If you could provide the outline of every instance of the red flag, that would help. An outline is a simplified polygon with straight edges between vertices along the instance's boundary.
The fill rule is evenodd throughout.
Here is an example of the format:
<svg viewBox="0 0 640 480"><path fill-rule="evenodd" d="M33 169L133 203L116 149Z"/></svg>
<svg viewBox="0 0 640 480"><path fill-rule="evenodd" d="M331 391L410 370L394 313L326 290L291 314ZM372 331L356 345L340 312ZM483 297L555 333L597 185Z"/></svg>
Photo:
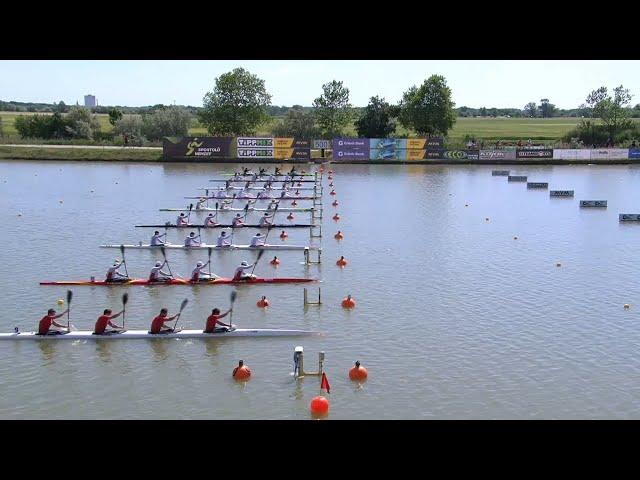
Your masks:
<svg viewBox="0 0 640 480"><path fill-rule="evenodd" d="M330 393L330 386L327 378L325 373L323 373L322 376L321 384L320 389L326 389L327 393Z"/></svg>

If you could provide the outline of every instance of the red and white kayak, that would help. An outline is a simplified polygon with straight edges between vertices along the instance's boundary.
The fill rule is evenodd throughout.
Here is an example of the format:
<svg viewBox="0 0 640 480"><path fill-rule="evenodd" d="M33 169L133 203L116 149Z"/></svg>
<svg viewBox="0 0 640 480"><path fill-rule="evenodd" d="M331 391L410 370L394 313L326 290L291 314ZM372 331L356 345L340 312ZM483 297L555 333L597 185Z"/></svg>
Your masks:
<svg viewBox="0 0 640 480"><path fill-rule="evenodd" d="M192 282L187 279L172 279L167 281L151 282L147 279L131 279L126 281L116 282L108 282L103 280L55 281L48 281L40 282L40 285L77 286L145 286L168 285L186 285L190 286L199 285L227 285L231 284L235 285L250 284L299 283L313 282L319 279L284 277L282 278L257 278L249 280L234 280L231 278L220 278L197 282Z"/></svg>

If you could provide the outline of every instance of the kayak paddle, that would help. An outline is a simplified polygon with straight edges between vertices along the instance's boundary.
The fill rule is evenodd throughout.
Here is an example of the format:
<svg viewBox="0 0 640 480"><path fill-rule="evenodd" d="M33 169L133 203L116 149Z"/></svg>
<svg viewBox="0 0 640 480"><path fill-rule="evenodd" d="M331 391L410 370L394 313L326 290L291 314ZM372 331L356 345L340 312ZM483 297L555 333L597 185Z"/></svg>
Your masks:
<svg viewBox="0 0 640 480"><path fill-rule="evenodd" d="M254 263L251 275L253 275L253 271L254 272L258 262L263 255L265 251L266 250L260 250L258 253L256 260Z"/></svg>
<svg viewBox="0 0 640 480"><path fill-rule="evenodd" d="M188 299L186 298L182 301L179 312L176 319L173 330L175 331L178 321L182 312L186 306L188 302Z"/></svg>
<svg viewBox="0 0 640 480"><path fill-rule="evenodd" d="M237 296L237 292L234 288L232 291L230 295L230 309L231 309L229 321L230 328L233 328L232 319L233 313L232 309Z"/></svg>
<svg viewBox="0 0 640 480"><path fill-rule="evenodd" d="M66 298L67 302L67 309L68 327L67 325L68 331L70 328L70 307L73 295L71 290L67 290L67 294Z"/></svg>
<svg viewBox="0 0 640 480"><path fill-rule="evenodd" d="M190 222L190 215L193 208L193 203L191 203L189 207L189 212L187 218L187 224L191 223Z"/></svg>
<svg viewBox="0 0 640 480"><path fill-rule="evenodd" d="M167 266L169 270L171 277L173 277L173 275L171 271L170 266L167 259L166 255L165 248L166 247L162 246L160 248L162 254L164 258L165 263Z"/></svg>
<svg viewBox="0 0 640 480"><path fill-rule="evenodd" d="M209 277L211 277L211 261L212 247L208 247L208 261Z"/></svg>
<svg viewBox="0 0 640 480"><path fill-rule="evenodd" d="M122 257L122 263L124 264L125 268L125 273L128 279L128 273L125 258L125 249L124 245L121 244L120 249Z"/></svg>
<svg viewBox="0 0 640 480"><path fill-rule="evenodd" d="M126 315L125 308L128 301L128 293L124 292L122 296L122 307L123 311L122 313L123 327L123 331L125 328L125 313Z"/></svg>

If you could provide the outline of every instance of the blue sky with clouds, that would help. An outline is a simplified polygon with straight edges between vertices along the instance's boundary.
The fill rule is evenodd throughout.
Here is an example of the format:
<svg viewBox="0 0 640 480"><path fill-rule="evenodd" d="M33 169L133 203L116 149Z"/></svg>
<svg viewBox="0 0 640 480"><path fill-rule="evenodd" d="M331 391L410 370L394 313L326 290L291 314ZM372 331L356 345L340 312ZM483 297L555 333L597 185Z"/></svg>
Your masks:
<svg viewBox="0 0 640 480"><path fill-rule="evenodd" d="M527 102L548 98L560 108L574 108L583 102L590 91L604 85L610 88L623 84L634 96L632 104L640 103L640 61L536 61L452 60L417 61L371 60L364 61L328 60L192 61L128 61L0 61L0 99L30 102L50 102L62 100L69 104L82 103L83 94L95 94L100 105L119 105L136 106L173 103L200 106L205 93L213 88L215 78L239 65L264 79L274 105L310 104L320 93L322 84L333 79L342 80L350 90L351 104L364 107L371 96L378 95L396 103L408 87L420 83L431 74L445 75L457 106L522 108Z"/></svg>

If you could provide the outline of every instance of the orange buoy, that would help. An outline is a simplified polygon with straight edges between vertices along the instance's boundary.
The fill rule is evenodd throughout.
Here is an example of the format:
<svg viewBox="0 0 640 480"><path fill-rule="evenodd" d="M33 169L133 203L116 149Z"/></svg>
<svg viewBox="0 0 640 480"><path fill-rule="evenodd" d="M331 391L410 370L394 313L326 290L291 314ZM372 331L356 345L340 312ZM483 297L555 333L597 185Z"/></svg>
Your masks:
<svg viewBox="0 0 640 480"><path fill-rule="evenodd" d="M336 221L340 220L340 217L338 213L337 213L331 218L334 218L332 219Z"/></svg>
<svg viewBox="0 0 640 480"><path fill-rule="evenodd" d="M361 366L360 362L356 361L354 366L349 371L349 379L356 381L363 381L367 379L368 373L366 368Z"/></svg>
<svg viewBox="0 0 640 480"><path fill-rule="evenodd" d="M340 230L334 235L334 238L337 240L342 240L344 237Z"/></svg>
<svg viewBox="0 0 640 480"><path fill-rule="evenodd" d="M240 381L249 379L251 375L251 373L250 369L246 366L244 366L243 360L240 360L238 366L233 371L232 375L235 380L240 380Z"/></svg>
<svg viewBox="0 0 640 480"><path fill-rule="evenodd" d="M332 169L331 171L330 169L328 172L329 175L332 175L333 173Z"/></svg>
<svg viewBox="0 0 640 480"><path fill-rule="evenodd" d="M316 396L311 400L310 405L310 411L313 415L318 416L323 416L328 414L329 408L329 401L325 397L321 396Z"/></svg>
<svg viewBox="0 0 640 480"><path fill-rule="evenodd" d="M280 235L280 238L283 240L287 238L288 236L288 234L283 230Z"/></svg>
<svg viewBox="0 0 640 480"><path fill-rule="evenodd" d="M319 170L321 174L322 173L324 172L324 168L322 165Z"/></svg>
<svg viewBox="0 0 640 480"><path fill-rule="evenodd" d="M335 206L333 207L338 206L339 202L336 200L335 199L332 203L332 205Z"/></svg>
<svg viewBox="0 0 640 480"><path fill-rule="evenodd" d="M348 263L344 257L345 256L341 256L336 262L336 265L341 267L345 267Z"/></svg>
<svg viewBox="0 0 640 480"><path fill-rule="evenodd" d="M293 220L294 218L294 217L293 213L289 213L289 214L286 218L289 220Z"/></svg>
<svg viewBox="0 0 640 480"><path fill-rule="evenodd" d="M623 308L625 309L629 309L630 307L630 305L628 304L624 304Z"/></svg>
<svg viewBox="0 0 640 480"><path fill-rule="evenodd" d="M291 206L295 207L296 205L297 207L297 202L294 200L291 204Z"/></svg>
<svg viewBox="0 0 640 480"><path fill-rule="evenodd" d="M280 264L280 260L276 257L278 256L274 256L274 257L270 262L271 265L276 266Z"/></svg>
<svg viewBox="0 0 640 480"><path fill-rule="evenodd" d="M270 304L270 303L266 297L267 296L262 296L262 298L257 302L257 306L260 308L265 308L269 306Z"/></svg>
<svg viewBox="0 0 640 480"><path fill-rule="evenodd" d="M330 195L335 196L336 194L335 190L332 190L330 193Z"/></svg>
<svg viewBox="0 0 640 480"><path fill-rule="evenodd" d="M346 298L342 300L341 304L343 308L345 308L350 309L355 307L355 300L351 297L350 293Z"/></svg>

